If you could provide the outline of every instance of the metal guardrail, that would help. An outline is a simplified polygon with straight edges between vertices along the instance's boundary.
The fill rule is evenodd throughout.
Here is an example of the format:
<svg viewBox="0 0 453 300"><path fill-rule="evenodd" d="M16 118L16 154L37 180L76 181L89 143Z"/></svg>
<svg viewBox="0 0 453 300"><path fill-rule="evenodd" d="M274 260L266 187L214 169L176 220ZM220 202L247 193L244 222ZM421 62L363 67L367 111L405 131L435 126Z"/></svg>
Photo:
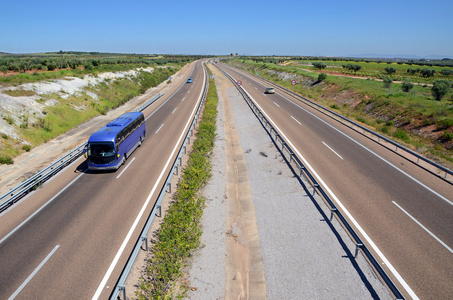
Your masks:
<svg viewBox="0 0 453 300"><path fill-rule="evenodd" d="M20 199L32 191L35 190L46 181L63 169L82 155L86 142L85 142L74 149L44 169L35 174L0 197L0 212L4 211ZM158 94L140 106L134 111L142 111L165 94Z"/></svg>
<svg viewBox="0 0 453 300"><path fill-rule="evenodd" d="M186 152L186 147L194 133L195 127L198 122L203 105L206 99L209 83L206 71L206 81L203 94L198 108L191 125L187 133L183 143L174 161L170 171L160 192L157 200L138 239L130 256L129 257L125 267L124 267L120 277L110 295L110 300L116 300L121 291L123 295L122 299L126 299L126 287L125 283L134 264L138 254L144 242L145 242L145 251L148 251L148 232L158 211L161 216L161 203L166 193L171 191L171 181L174 174L178 174L178 169L182 164L182 157Z"/></svg>
<svg viewBox="0 0 453 300"><path fill-rule="evenodd" d="M361 250L366 259L371 263L373 267L397 299L405 299L393 282L383 269L379 263L362 241L343 215L310 172L297 156L278 131L273 126L263 113L255 104L244 89L236 84L236 81L227 73L218 67L217 68L224 73L229 80L235 85L266 131L276 145L281 154L284 156L288 164L292 170L299 178L301 183L305 186L304 181L309 183L313 187L312 197L318 192L330 208L331 215L329 220L331 221L334 214L345 229L356 246L354 258L356 257L359 250Z"/></svg>
<svg viewBox="0 0 453 300"><path fill-rule="evenodd" d="M377 142L384 146L390 150L396 152L400 149L408 153L417 159L415 161L411 161L440 178L447 179L447 174L453 175L453 171L443 166L438 164L427 158L401 145L394 141L371 130L357 123L352 121L341 115L318 104L294 92L271 81L256 75L249 73L251 75L265 81L274 86L302 100L306 104L314 108L328 116L335 119L335 117L339 119L341 123L346 124L344 125L351 124L348 127L366 136L365 132L377 138ZM427 169L419 164L420 160L425 162L430 165L431 165L445 173L445 176L443 177ZM380 140L383 140L395 147L395 151L391 148L387 147L380 142ZM447 180L447 182L453 183L451 182Z"/></svg>

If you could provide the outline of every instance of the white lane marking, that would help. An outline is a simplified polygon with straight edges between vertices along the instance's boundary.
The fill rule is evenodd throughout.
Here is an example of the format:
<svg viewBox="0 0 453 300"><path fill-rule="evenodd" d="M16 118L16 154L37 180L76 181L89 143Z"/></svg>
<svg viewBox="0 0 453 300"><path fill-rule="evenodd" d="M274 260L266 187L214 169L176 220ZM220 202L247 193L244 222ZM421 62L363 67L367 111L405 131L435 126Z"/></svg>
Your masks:
<svg viewBox="0 0 453 300"><path fill-rule="evenodd" d="M377 246L366 233L341 202L320 177L317 173L300 153L298 150L279 128L275 123L251 96L248 92L244 90L247 94L254 102L273 125L281 134L284 138L289 143L292 148L314 175L317 179L325 188L332 197L337 204L348 217L354 225L359 231L385 264L386 264L389 269L395 277L404 288L409 295L414 299L419 299L417 296L397 271L383 254Z"/></svg>
<svg viewBox="0 0 453 300"><path fill-rule="evenodd" d="M44 265L56 251L60 246L61 245L58 245L54 247L54 248L40 264L29 276L15 292L13 295L8 298L8 300L11 300L15 298L29 282L37 273Z"/></svg>
<svg viewBox="0 0 453 300"><path fill-rule="evenodd" d="M401 210L416 223L429 234L435 239L450 252L453 253L453 249L451 248L447 245L430 231L423 225L411 215L399 205L394 201L391 201Z"/></svg>
<svg viewBox="0 0 453 300"><path fill-rule="evenodd" d="M174 113L177 109L177 107L173 110L172 114L174 114Z"/></svg>
<svg viewBox="0 0 453 300"><path fill-rule="evenodd" d="M82 173L72 181L59 192L54 196L47 202L37 210L19 225L4 237L0 240L0 244L1 244L9 237L15 232L19 229L42 210L55 199L71 185L83 175L85 174L83 173Z"/></svg>
<svg viewBox="0 0 453 300"><path fill-rule="evenodd" d="M172 160L172 158L178 147L182 139L190 124L190 122L196 112L198 105L201 100L202 96L202 90L199 97L199 98L186 125L179 138L163 169L154 185L145 202L136 219L130 229L128 233L114 258L110 266L102 280L99 286L92 299L93 300L97 300L100 296L109 278L120 258L136 227L151 199L154 193L157 188L159 183L164 175L165 171ZM205 80L206 76L203 76L203 88L205 85Z"/></svg>
<svg viewBox="0 0 453 300"><path fill-rule="evenodd" d="M292 116L290 117L300 125L302 125L297 119Z"/></svg>
<svg viewBox="0 0 453 300"><path fill-rule="evenodd" d="M185 97L182 98L184 99L180 100L183 102L185 99Z"/></svg>
<svg viewBox="0 0 453 300"><path fill-rule="evenodd" d="M334 153L340 158L343 160L343 158L335 151L329 146L324 142L321 142Z"/></svg>
<svg viewBox="0 0 453 300"><path fill-rule="evenodd" d="M273 103L278 107L281 107L274 101Z"/></svg>
<svg viewBox="0 0 453 300"><path fill-rule="evenodd" d="M165 124L162 124L155 133L158 133L160 130L164 125Z"/></svg>
<svg viewBox="0 0 453 300"><path fill-rule="evenodd" d="M116 178L117 179L121 178L120 177L127 169L132 163L135 159L135 157L134 157L121 172Z"/></svg>
<svg viewBox="0 0 453 300"><path fill-rule="evenodd" d="M257 90L259 89L257 87L253 87Z"/></svg>
<svg viewBox="0 0 453 300"><path fill-rule="evenodd" d="M453 202L449 200L448 199L432 189L416 179L387 160L360 143L340 130L334 127L334 126L323 120L309 111L303 108L302 107L286 98L287 97L281 96L285 99L291 103L298 107L327 125L353 142L375 156L383 161L392 167L412 180L421 186L434 194L451 205L453 205Z"/></svg>

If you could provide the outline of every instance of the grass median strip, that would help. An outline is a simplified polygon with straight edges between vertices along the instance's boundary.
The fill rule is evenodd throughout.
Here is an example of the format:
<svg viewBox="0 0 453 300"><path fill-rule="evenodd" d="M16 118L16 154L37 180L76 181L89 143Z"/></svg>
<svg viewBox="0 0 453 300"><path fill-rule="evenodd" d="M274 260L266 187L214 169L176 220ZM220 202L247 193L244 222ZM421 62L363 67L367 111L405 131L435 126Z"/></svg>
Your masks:
<svg viewBox="0 0 453 300"><path fill-rule="evenodd" d="M139 299L170 299L181 298L187 293L188 287L185 283L178 281L182 276L182 269L186 264L193 251L200 246L200 239L202 232L200 222L205 203L204 197L200 195L200 191L207 183L211 175L211 168L210 157L213 150L216 133L216 121L218 96L214 82L211 78L204 111L187 165L180 181L172 203L166 214L158 232L157 241L152 250L152 256L146 267L147 278L142 278L141 285L136 293Z"/></svg>

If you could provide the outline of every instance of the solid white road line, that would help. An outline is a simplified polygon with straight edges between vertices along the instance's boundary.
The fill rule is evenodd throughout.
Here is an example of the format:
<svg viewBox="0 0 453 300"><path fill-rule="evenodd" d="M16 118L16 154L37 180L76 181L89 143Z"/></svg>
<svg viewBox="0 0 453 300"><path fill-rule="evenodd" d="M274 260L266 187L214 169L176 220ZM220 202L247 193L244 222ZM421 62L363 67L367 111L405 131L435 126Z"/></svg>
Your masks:
<svg viewBox="0 0 453 300"><path fill-rule="evenodd" d="M414 299L419 299L417 296L397 271L383 254L377 246L366 233L341 202L316 172L301 154L298 150L279 128L275 123L259 105L251 96L248 92L244 90L247 94L255 103L258 107L273 125L279 131L290 146L296 153L307 167L309 168L312 173L332 197L337 204L348 217L354 225L359 231L368 243L374 250L388 268L410 296Z"/></svg>
<svg viewBox="0 0 453 300"><path fill-rule="evenodd" d="M54 248L40 264L30 275L15 292L13 295L8 298L8 300L11 300L15 298L29 282L37 273L44 265L56 251L60 246L61 245L58 245L54 247Z"/></svg>
<svg viewBox="0 0 453 300"><path fill-rule="evenodd" d="M0 244L2 243L10 236L25 224L43 209L55 199L71 185L83 175L85 173L82 173L72 181L59 192L54 196L47 202L37 210L19 225L4 237L0 240Z"/></svg>
<svg viewBox="0 0 453 300"><path fill-rule="evenodd" d="M164 125L165 124L162 124L155 133L158 133L160 130Z"/></svg>
<svg viewBox="0 0 453 300"><path fill-rule="evenodd" d="M343 160L343 158L335 151L329 146L324 142L321 142L334 153L340 158Z"/></svg>
<svg viewBox="0 0 453 300"><path fill-rule="evenodd" d="M127 169L135 159L135 156L127 165L116 178L116 179L120 178L120 177Z"/></svg>
<svg viewBox="0 0 453 300"><path fill-rule="evenodd" d="M189 119L176 144L156 182L149 194L145 202L136 219L130 229L107 271L102 280L92 299L93 300L97 300L101 294L109 278L120 258L136 227L151 199L158 186L158 185L165 173L165 171L172 160L172 158L184 136L184 134L188 128L190 124L191 120L196 112L198 105L196 105ZM201 102L202 94L201 92L197 103ZM205 80L206 76L203 76L203 88L205 85Z"/></svg>
<svg viewBox="0 0 453 300"><path fill-rule="evenodd" d="M430 231L423 225L411 215L399 205L394 201L391 201L401 210L416 223L429 234L435 239L450 252L453 253L453 249L451 248L447 245Z"/></svg>

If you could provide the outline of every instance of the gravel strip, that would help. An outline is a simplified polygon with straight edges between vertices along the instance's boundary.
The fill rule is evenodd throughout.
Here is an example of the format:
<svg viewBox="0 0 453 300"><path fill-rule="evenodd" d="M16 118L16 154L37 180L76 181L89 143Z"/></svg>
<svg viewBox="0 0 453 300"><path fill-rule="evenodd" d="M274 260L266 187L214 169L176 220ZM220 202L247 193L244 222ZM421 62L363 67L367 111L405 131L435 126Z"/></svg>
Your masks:
<svg viewBox="0 0 453 300"><path fill-rule="evenodd" d="M206 246L196 253L189 274L192 289L188 295L188 299L224 299L225 291L225 237L226 230L225 217L225 154L222 107L223 101L230 101L244 152L256 214L265 271L268 299L392 299L387 290L376 277L374 273L361 255L354 259L354 246L337 221L326 222L326 207L321 200L313 201L305 192L288 167L257 119L234 87L217 83L223 80L217 76L216 78L219 95L217 138L213 156L213 177L203 193L208 200L202 221L203 225L202 243Z"/></svg>

